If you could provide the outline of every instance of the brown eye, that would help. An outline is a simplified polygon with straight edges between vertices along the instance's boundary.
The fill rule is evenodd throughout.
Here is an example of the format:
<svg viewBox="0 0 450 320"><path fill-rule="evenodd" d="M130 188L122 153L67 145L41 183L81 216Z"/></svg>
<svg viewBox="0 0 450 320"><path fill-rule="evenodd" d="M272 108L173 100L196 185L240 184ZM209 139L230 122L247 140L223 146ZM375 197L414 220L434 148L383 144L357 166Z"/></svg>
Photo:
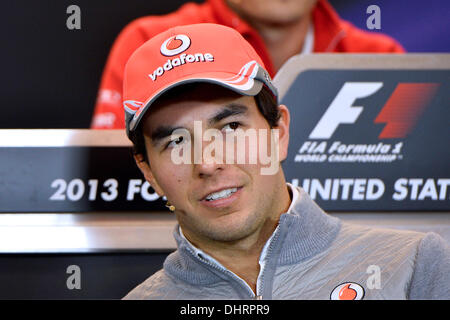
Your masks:
<svg viewBox="0 0 450 320"><path fill-rule="evenodd" d="M181 135L179 138L175 140L175 143L178 144L182 142L183 141L183 137Z"/></svg>
<svg viewBox="0 0 450 320"><path fill-rule="evenodd" d="M226 132L235 131L238 127L239 129L240 123L238 122L233 122L229 123L223 127L223 130Z"/></svg>
<svg viewBox="0 0 450 320"><path fill-rule="evenodd" d="M183 136L180 136L175 139L170 141L167 145L167 147L174 147L182 143L184 140Z"/></svg>

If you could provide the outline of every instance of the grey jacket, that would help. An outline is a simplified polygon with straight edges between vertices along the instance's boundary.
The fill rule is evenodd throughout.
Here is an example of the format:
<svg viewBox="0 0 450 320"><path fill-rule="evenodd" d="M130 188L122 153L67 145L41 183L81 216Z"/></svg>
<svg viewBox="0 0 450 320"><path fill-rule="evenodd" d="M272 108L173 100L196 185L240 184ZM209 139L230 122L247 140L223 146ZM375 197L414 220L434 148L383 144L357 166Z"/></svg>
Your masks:
<svg viewBox="0 0 450 320"><path fill-rule="evenodd" d="M337 298L376 299L450 299L450 246L437 234L372 228L348 224L323 212L302 188L297 188L299 195L288 212L281 215L278 226L266 245L258 279L256 296L247 284L243 280L216 261L197 250L181 235L177 226L173 232L179 248L167 257L163 269L157 272L129 293L124 299L252 299L256 298L269 299L333 299Z"/></svg>

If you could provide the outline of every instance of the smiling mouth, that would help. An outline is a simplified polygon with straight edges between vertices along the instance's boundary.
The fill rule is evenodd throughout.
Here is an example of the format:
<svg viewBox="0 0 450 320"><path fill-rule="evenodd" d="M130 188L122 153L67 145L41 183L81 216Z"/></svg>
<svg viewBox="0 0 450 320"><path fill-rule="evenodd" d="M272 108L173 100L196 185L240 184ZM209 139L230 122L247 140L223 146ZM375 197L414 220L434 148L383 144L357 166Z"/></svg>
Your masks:
<svg viewBox="0 0 450 320"><path fill-rule="evenodd" d="M233 194L238 191L239 188L237 187L233 187L235 188L230 188L224 189L220 191L211 193L205 197L205 200L209 202L209 201L213 201L221 199L224 199L229 197Z"/></svg>

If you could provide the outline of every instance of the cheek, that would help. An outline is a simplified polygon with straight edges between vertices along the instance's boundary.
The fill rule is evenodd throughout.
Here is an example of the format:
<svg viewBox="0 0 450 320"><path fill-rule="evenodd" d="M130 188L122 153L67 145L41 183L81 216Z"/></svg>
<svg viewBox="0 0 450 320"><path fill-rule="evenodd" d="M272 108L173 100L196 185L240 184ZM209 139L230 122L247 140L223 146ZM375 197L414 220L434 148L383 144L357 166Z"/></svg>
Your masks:
<svg viewBox="0 0 450 320"><path fill-rule="evenodd" d="M173 201L178 197L183 194L182 190L186 188L187 183L189 180L191 170L189 165L183 165L185 164L178 165L173 163L170 159L161 158L159 159L150 159L150 161L154 160L153 161L152 169L153 175L156 181L160 187L163 191L165 196Z"/></svg>
<svg viewBox="0 0 450 320"><path fill-rule="evenodd" d="M226 150L234 150L231 153L227 152L226 160L236 164L252 165L257 168L264 167L271 167L278 163L279 163L280 154L279 135L278 129L273 130L264 128L265 129L253 130L254 134L250 135L244 139L238 139L241 141L234 144L226 143Z"/></svg>

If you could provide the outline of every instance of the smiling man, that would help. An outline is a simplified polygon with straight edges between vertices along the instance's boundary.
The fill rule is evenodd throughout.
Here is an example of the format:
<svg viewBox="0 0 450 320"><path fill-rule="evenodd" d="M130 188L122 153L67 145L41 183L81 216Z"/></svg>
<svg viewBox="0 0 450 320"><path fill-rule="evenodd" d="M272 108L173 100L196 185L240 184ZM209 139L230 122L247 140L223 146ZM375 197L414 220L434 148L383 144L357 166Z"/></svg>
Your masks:
<svg viewBox="0 0 450 320"><path fill-rule="evenodd" d="M273 86L262 61L251 46L234 29L214 24L198 24L173 28L154 37L133 53L126 66L124 87L127 134L134 144L136 162L146 179L159 195L168 198L167 207L176 214L178 224L173 233L179 248L167 257L163 268L129 293L125 299L365 299L450 298L450 248L438 235L405 231L379 230L346 224L322 211L301 188L287 184L280 164L287 156L290 119L287 106L277 104L277 91ZM263 171L269 167L277 170Z"/></svg>
<svg viewBox="0 0 450 320"><path fill-rule="evenodd" d="M215 129L223 133L224 147L223 155L232 148L236 154L249 150L249 143L243 148L237 148L232 142L226 143L227 136L236 137L235 130L260 129L270 131L269 123L259 111L253 96L241 96L228 89L209 84L188 85L178 90L170 90L170 97L163 97L154 104L142 121L143 136L148 156L148 163L137 156L138 164L146 178L160 195L165 195L174 207L183 235L193 244L213 256L232 272L239 273L254 291L256 287L257 270L251 267L257 264L262 247L277 225L281 213L286 212L291 202L282 169L271 175L261 175L261 164L238 163L234 161L228 164L216 155L209 159L203 156L197 164L174 164L172 157L173 151L189 143L182 140L179 135L172 133L178 127L193 133L195 139L194 123L198 121L205 126L204 130ZM286 154L288 138L288 112L285 106L281 106L277 129L281 131L280 143L283 158Z"/></svg>

